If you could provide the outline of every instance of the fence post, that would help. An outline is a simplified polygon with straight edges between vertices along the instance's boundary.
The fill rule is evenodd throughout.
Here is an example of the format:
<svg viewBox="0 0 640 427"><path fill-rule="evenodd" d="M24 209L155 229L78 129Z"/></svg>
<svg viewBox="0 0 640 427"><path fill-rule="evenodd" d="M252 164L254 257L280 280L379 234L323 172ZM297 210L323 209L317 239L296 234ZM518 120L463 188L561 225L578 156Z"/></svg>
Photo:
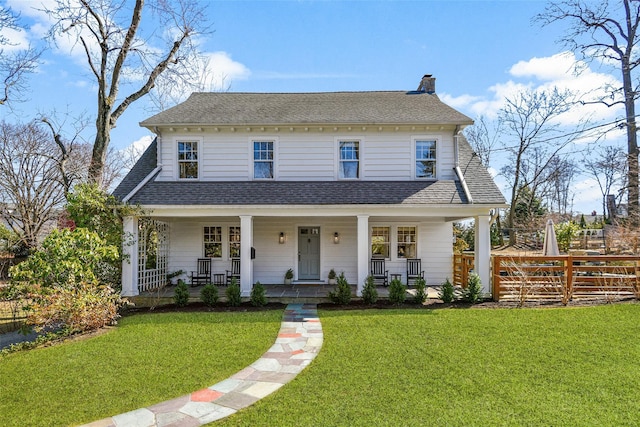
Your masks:
<svg viewBox="0 0 640 427"><path fill-rule="evenodd" d="M492 299L495 301L499 301L500 279L500 257L496 255L493 255L492 264Z"/></svg>
<svg viewBox="0 0 640 427"><path fill-rule="evenodd" d="M572 255L568 255L566 259L565 274L566 279L567 283L566 282L567 296L568 296L572 295L573 291L572 289L573 285L573 259Z"/></svg>

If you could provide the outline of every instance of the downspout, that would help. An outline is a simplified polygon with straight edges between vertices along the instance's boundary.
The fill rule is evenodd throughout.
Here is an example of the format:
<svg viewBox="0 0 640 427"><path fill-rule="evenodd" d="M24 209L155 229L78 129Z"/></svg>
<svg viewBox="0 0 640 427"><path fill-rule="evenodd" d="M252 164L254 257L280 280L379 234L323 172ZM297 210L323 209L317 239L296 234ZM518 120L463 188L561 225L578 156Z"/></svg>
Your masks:
<svg viewBox="0 0 640 427"><path fill-rule="evenodd" d="M464 192L469 204L473 204L473 198L469 190L464 176L460 168L459 163L459 158L458 135L460 131L460 126L456 125L453 136L454 148L454 153L455 163L454 170L462 186Z"/></svg>

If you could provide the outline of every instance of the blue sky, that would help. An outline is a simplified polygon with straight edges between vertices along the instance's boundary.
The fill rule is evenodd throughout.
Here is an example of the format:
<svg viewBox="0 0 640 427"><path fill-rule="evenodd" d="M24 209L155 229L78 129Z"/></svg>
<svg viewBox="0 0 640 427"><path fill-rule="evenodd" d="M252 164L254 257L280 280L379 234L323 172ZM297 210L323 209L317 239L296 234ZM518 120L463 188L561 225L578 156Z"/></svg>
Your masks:
<svg viewBox="0 0 640 427"><path fill-rule="evenodd" d="M560 25L543 29L531 23L532 16L544 10L545 1L309 1L212 1L208 9L213 33L200 41L202 50L209 53L215 76L211 89L250 92L284 92L409 90L417 88L421 76L428 72L437 78L437 91L443 100L474 119L480 114L493 117L505 98L519 89L559 86L583 90L617 78L593 65L578 79L569 70L572 57L559 55L565 48L555 43L564 28ZM45 62L31 81L30 101L17 106L15 113L22 118L54 109L63 112L95 114L95 90L85 68L67 50L54 48L44 55ZM119 149L138 141L149 139L150 133L137 124L151 114L145 100L141 100L126 112L112 133L112 143ZM27 32L11 35L21 42L40 39L47 22L34 9L42 0L0 0L21 13ZM584 177L577 184L576 210L589 212L600 207L600 192ZM612 120L620 115L620 111L595 109L600 120ZM0 111L10 120L17 119L10 112Z"/></svg>

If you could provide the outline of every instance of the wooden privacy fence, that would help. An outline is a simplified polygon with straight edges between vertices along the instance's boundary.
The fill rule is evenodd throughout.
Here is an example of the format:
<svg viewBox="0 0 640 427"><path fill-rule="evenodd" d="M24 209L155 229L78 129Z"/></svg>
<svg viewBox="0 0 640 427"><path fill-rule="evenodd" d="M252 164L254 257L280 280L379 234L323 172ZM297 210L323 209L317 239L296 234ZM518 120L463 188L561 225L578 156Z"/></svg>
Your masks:
<svg viewBox="0 0 640 427"><path fill-rule="evenodd" d="M466 287L468 282L468 278L474 267L474 254L455 254L453 261L453 285L456 286Z"/></svg>
<svg viewBox="0 0 640 427"><path fill-rule="evenodd" d="M571 255L553 256L514 256L494 255L492 259L493 299L499 301L514 301L522 303L528 301L560 301L566 304L571 300L598 299L610 299L628 297L640 298L640 257L611 255L603 256L575 256Z"/></svg>
<svg viewBox="0 0 640 427"><path fill-rule="evenodd" d="M521 303L528 301L559 301L566 303L571 300L606 299L633 297L640 299L640 256L608 255L595 256L583 255L565 255L550 257L543 256L493 255L491 259L492 295L495 301L515 301ZM466 287L469 275L474 269L474 254L455 254L453 261L453 285Z"/></svg>

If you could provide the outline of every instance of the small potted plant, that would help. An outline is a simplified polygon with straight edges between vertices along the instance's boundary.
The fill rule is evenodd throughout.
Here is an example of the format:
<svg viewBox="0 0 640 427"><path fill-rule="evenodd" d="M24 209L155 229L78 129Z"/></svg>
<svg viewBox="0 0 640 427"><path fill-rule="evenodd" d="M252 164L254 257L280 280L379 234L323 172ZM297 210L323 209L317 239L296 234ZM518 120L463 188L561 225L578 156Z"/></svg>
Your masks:
<svg viewBox="0 0 640 427"><path fill-rule="evenodd" d="M333 268L329 271L328 276L328 284L331 285L335 285L336 283L336 273L334 269Z"/></svg>
<svg viewBox="0 0 640 427"><path fill-rule="evenodd" d="M174 283L173 279L185 273L183 270L178 270L173 272L167 273L167 286L171 286L177 284L175 283Z"/></svg>
<svg viewBox="0 0 640 427"><path fill-rule="evenodd" d="M293 269L289 268L285 274L284 283L286 285L290 285L294 276L294 274Z"/></svg>

